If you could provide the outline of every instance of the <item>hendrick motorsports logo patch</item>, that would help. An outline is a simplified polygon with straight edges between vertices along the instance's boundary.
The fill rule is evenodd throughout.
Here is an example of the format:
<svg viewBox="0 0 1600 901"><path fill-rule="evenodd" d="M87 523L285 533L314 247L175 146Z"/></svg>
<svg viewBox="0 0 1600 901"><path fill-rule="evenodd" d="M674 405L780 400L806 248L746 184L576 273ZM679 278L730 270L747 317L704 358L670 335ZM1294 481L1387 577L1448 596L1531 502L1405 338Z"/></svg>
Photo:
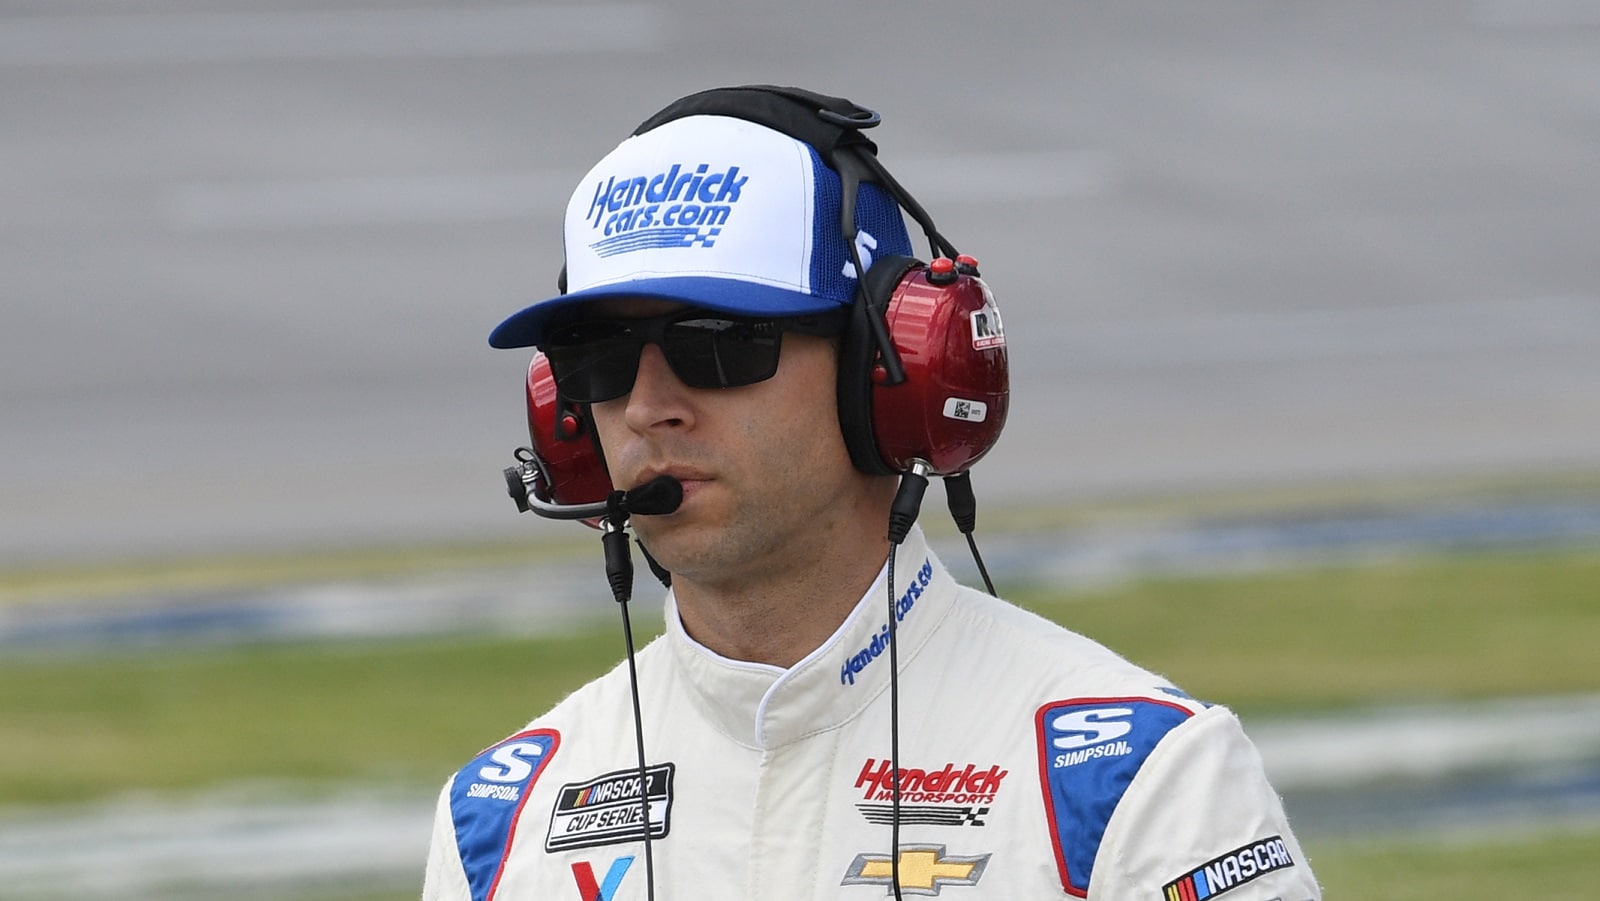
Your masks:
<svg viewBox="0 0 1600 901"><path fill-rule="evenodd" d="M856 789L864 789L863 802L891 802L887 803L857 803L856 808L868 822L886 825L895 823L894 787L898 780L901 804L898 811L899 822L906 824L960 826L984 826L986 816L1008 771L993 765L985 768L971 762L962 766L952 762L939 769L902 768L898 770L898 779L888 760L868 758L855 783Z"/></svg>
<svg viewBox="0 0 1600 901"><path fill-rule="evenodd" d="M562 787L552 814L550 830L545 845L547 851L592 847L644 839L646 834L645 806L648 810L648 834L651 839L663 839L669 832L674 766L671 762L647 768L643 792L645 803L641 804L641 787L638 770L626 770L606 774L584 783L567 784Z"/></svg>
<svg viewBox="0 0 1600 901"><path fill-rule="evenodd" d="M1008 771L994 765L985 768L978 764L969 763L964 766L949 762L939 769L902 768L895 772L888 761L868 757L855 782L855 788L865 789L863 799L870 801L892 801L895 786L898 781L902 802L926 802L960 804L992 804Z"/></svg>
<svg viewBox="0 0 1600 901"><path fill-rule="evenodd" d="M1223 855L1199 867L1164 886L1165 901L1199 901L1222 893L1251 881L1267 873L1295 865L1281 836L1272 836Z"/></svg>
<svg viewBox="0 0 1600 901"><path fill-rule="evenodd" d="M972 886L977 884L987 865L990 854L971 856L946 856L946 845L930 844L909 844L901 846L898 861L900 890L905 894L938 895L945 886ZM840 885L855 885L860 884L884 886L893 894L894 862L888 854L863 853L856 856Z"/></svg>

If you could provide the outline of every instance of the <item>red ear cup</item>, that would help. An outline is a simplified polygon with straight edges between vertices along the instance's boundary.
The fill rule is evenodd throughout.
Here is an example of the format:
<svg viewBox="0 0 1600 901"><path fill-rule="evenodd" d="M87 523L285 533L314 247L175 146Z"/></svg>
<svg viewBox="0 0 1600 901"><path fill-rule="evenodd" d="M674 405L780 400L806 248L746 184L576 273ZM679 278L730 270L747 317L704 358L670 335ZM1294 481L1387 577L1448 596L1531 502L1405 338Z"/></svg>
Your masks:
<svg viewBox="0 0 1600 901"><path fill-rule="evenodd" d="M529 430L535 462L543 483L534 487L542 500L564 505L582 504L605 501L612 491L612 483L600 457L584 410L560 401L547 358L541 353L536 353L529 367L526 388Z"/></svg>
<svg viewBox="0 0 1600 901"><path fill-rule="evenodd" d="M873 435L881 461L898 473L911 469L914 460L925 461L936 475L953 475L969 468L991 449L1003 428L1009 405L1008 356L1000 316L989 288L981 279L944 258L907 270L892 290L885 314L886 324L907 374L904 383L886 386L883 368L875 366L869 377L873 380L871 418Z"/></svg>

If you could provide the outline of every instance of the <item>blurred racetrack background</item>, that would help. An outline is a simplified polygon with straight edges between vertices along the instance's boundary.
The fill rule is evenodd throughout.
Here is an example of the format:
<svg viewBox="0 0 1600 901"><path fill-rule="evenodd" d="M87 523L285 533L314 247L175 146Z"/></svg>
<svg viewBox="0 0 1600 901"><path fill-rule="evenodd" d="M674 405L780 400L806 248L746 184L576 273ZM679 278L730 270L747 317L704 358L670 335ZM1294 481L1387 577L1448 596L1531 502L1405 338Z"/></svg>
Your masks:
<svg viewBox="0 0 1600 901"><path fill-rule="evenodd" d="M646 115L680 95L720 84L787 83L845 95L882 112L881 156L959 247L978 258L1005 314L1014 378L1006 436L974 473L992 570L1017 595L1245 713L1307 820L1307 847L1357 896L1434 897L1444 881L1384 891L1374 874L1451 873L1477 858L1520 881L1453 890L1555 896L1600 878L1591 853L1600 825L1600 392L1600 3L1593 0L1283 3L886 2L438 3L398 0L9 0L0 14L0 762L0 882L29 897L404 898L418 878L431 791L450 769L617 656L611 631L581 632L609 613L590 535L515 515L498 474L524 435L521 354L486 347L494 323L555 289L561 208L578 177ZM1164 641L1175 615L1228 626L1208 655ZM923 519L948 540L936 502ZM554 625L586 637L551 643Z"/></svg>

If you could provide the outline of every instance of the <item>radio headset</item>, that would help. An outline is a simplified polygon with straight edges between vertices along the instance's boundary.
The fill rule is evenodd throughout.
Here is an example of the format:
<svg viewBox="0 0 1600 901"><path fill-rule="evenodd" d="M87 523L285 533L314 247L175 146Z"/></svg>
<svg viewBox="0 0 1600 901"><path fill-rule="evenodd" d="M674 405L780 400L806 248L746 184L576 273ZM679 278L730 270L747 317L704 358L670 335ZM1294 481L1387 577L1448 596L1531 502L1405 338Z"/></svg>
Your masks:
<svg viewBox="0 0 1600 901"><path fill-rule="evenodd" d="M708 90L679 99L640 124L634 136L685 116L710 115L740 118L771 128L812 146L841 177L840 225L857 275L855 297L840 347L837 387L839 421L852 464L863 473L901 477L887 528L892 546L887 561L889 652L891 673L892 889L899 899L898 671L894 585L895 552L916 521L930 475L943 478L951 515L965 537L988 592L995 592L973 537L977 511L969 469L993 447L1004 425L1009 403L1008 359L999 312L973 258L962 254L938 231L928 213L878 161L876 145L862 133L881 122L878 113L847 100L791 87L756 85ZM525 384L531 446L516 449L517 465L504 470L508 491L520 510L548 518L584 521L602 531L608 581L621 607L634 709L640 779L646 768L628 602L633 580L626 529L630 515L668 515L681 504L681 485L666 475L626 492L614 489L586 408L562 398L542 352L532 359ZM864 267L855 223L856 195L862 182L876 183L921 228L930 245L931 260L886 255ZM650 899L655 898L649 829L644 838ZM652 571L668 587L672 577L645 553ZM641 804L648 824L648 799L641 792ZM564 269L557 283L566 292Z"/></svg>

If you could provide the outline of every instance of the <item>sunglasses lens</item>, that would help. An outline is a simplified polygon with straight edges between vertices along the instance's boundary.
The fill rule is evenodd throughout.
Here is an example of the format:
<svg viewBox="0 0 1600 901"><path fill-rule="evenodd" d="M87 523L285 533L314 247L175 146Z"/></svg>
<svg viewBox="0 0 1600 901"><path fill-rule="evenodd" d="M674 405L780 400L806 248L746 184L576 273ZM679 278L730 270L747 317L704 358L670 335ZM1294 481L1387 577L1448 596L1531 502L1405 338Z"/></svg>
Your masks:
<svg viewBox="0 0 1600 901"><path fill-rule="evenodd" d="M771 378L777 371L783 326L773 321L740 320L681 313L650 319L593 320L569 324L549 331L542 346L561 394L575 403L598 403L620 397L632 391L642 350L646 343L658 343L674 375L687 386L695 388L727 388L753 384Z"/></svg>
<svg viewBox="0 0 1600 901"><path fill-rule="evenodd" d="M552 374L563 396L578 403L596 403L626 395L632 389L644 340L633 333L628 323L620 321L592 321L568 325L547 335L545 351L550 362Z"/></svg>
<svg viewBox="0 0 1600 901"><path fill-rule="evenodd" d="M678 319L666 325L661 342L666 357L675 374L688 386L698 388L723 388L750 385L772 377L776 372L779 358L781 331L775 323L768 321L742 321L708 317Z"/></svg>

